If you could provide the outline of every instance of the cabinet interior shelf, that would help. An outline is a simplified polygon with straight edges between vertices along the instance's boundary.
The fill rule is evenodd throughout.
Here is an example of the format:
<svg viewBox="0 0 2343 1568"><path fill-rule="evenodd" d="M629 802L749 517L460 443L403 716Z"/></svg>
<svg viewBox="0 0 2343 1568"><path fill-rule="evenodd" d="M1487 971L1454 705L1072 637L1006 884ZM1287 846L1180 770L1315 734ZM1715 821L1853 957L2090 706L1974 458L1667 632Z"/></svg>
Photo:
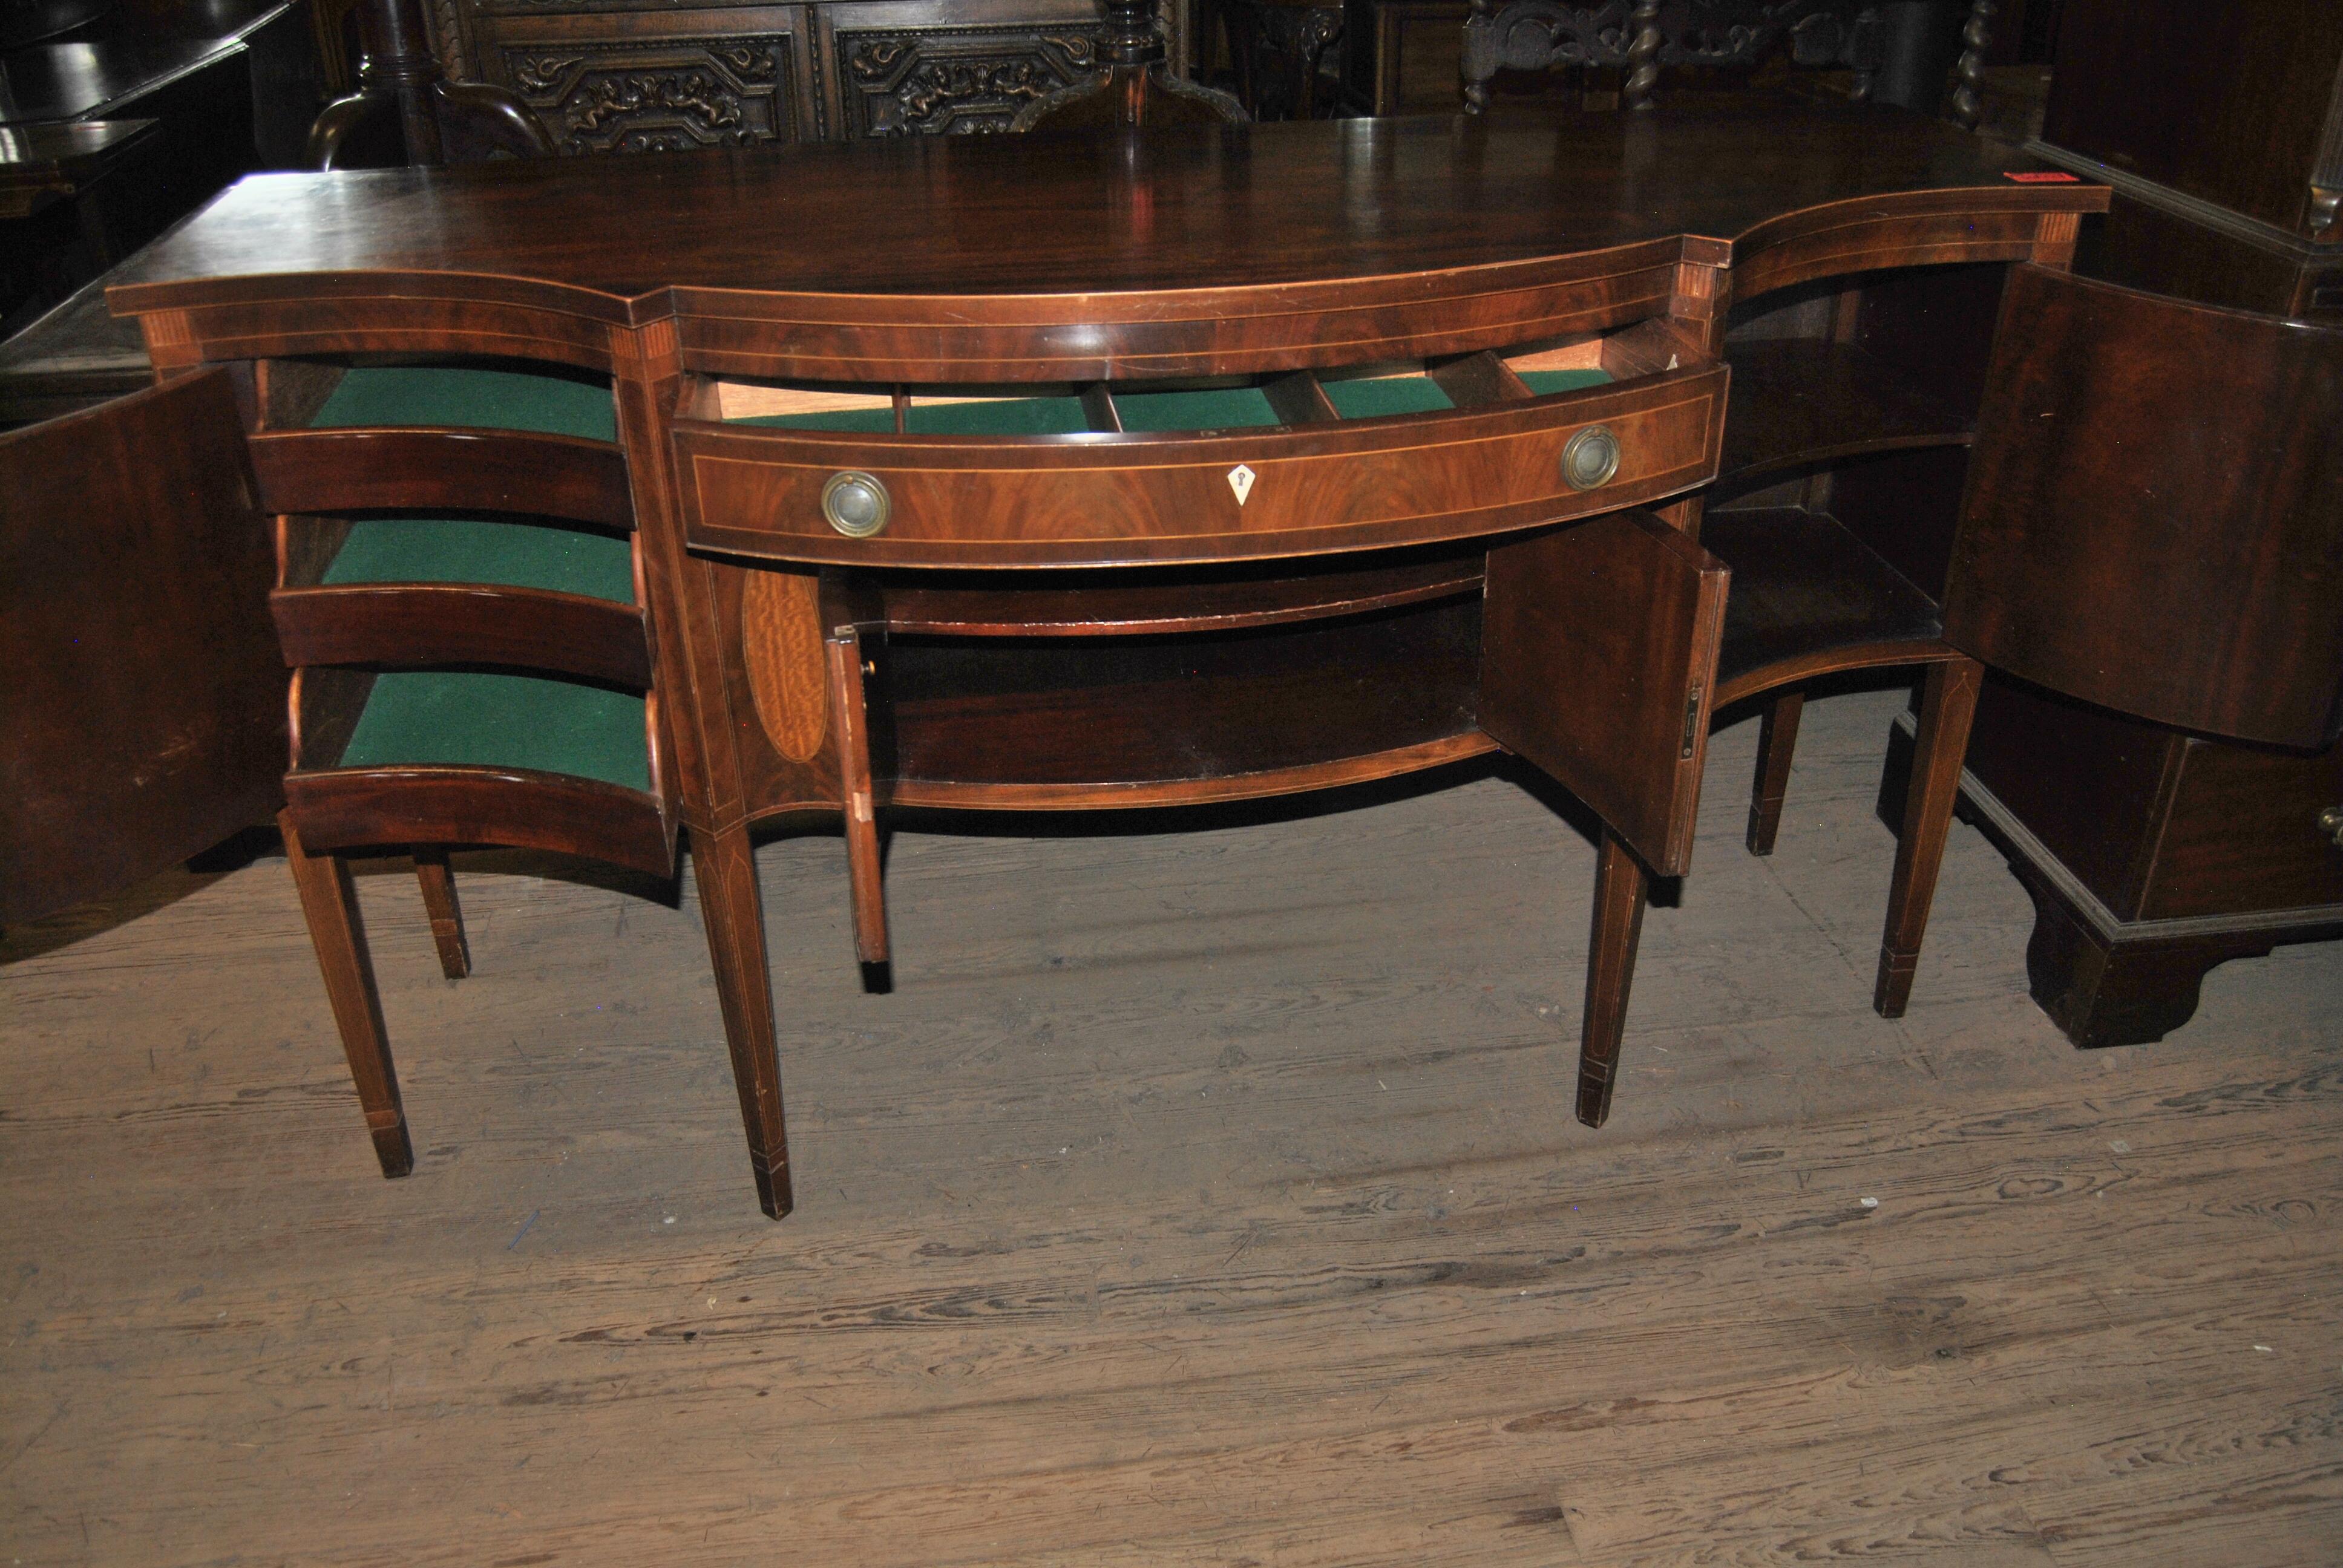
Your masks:
<svg viewBox="0 0 2343 1568"><path fill-rule="evenodd" d="M1717 670L1716 703L1721 707L1751 693L1744 678L1760 677L1763 689L1782 685L1784 667L1803 667L1812 675L1864 662L1852 655L1887 644L1926 645L1942 634L1938 605L1832 516L1793 508L1766 508L1710 512L1702 524L1702 544L1733 569Z"/></svg>
<svg viewBox="0 0 2343 1568"><path fill-rule="evenodd" d="M1746 481L1843 457L1901 449L1968 445L1974 437L1974 417L1910 373L1854 345L1805 340L1763 340L1729 347L1732 378L1718 487L1745 489Z"/></svg>

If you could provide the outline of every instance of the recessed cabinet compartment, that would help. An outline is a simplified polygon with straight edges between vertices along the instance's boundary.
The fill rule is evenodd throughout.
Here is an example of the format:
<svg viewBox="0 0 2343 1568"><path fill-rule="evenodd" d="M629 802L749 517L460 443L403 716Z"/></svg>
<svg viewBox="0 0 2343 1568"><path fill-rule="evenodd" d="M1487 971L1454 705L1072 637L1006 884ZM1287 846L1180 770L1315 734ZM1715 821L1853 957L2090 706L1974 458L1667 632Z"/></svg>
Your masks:
<svg viewBox="0 0 2343 1568"><path fill-rule="evenodd" d="M1703 483L1715 473L1725 371L1695 357L1656 322L1606 336L1448 359L1256 377L990 388L701 384L689 396L674 436L688 537L696 545L739 554L861 566L951 566L975 558L1057 567L1225 560L1414 545L1584 516L1661 498Z"/></svg>
<svg viewBox="0 0 2343 1568"><path fill-rule="evenodd" d="M296 763L284 786L309 849L326 850L402 841L424 844L484 843L589 853L659 876L673 870L673 839L659 750L656 695L515 670L462 668L387 670L315 665L295 674Z"/></svg>
<svg viewBox="0 0 2343 1568"><path fill-rule="evenodd" d="M262 370L266 426L247 440L261 508L279 517L279 576L269 602L287 663L296 668L291 703L295 765L285 784L309 848L322 851L404 838L418 843L485 842L591 852L661 875L671 869L672 839L628 477L607 382L474 364L330 366L278 360Z"/></svg>
<svg viewBox="0 0 2343 1568"><path fill-rule="evenodd" d="M1480 598L1472 591L1334 619L1292 620L1233 631L1083 638L889 636L873 685L875 764L897 805L1007 807L1181 803L1284 792L1306 776L1321 783L1369 779L1493 749L1474 725L1474 695L1479 668Z"/></svg>
<svg viewBox="0 0 2343 1568"><path fill-rule="evenodd" d="M262 508L283 518L280 578L271 606L288 663L408 666L462 662L529 667L641 688L649 683L627 467L618 446L609 387L598 379L466 365L321 366L280 361L268 367L272 424L248 440Z"/></svg>

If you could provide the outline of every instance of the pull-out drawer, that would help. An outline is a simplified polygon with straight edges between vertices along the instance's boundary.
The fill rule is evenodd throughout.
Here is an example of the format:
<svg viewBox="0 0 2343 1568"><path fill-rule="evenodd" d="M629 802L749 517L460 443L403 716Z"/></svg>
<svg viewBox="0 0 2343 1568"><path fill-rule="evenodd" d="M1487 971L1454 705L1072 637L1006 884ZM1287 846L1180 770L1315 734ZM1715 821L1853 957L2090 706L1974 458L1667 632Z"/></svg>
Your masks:
<svg viewBox="0 0 2343 1568"><path fill-rule="evenodd" d="M687 538L695 545L742 555L860 566L1067 566L1223 560L1405 546L1489 534L1653 502L1704 484L1716 472L1726 370L1710 364L1656 368L1605 348L1566 389L1539 395L1542 374L1524 380L1490 356L1423 373L1342 381L1302 376L1263 384L1170 390L1141 384L1094 386L1051 397L1002 397L958 404L963 417L920 419L921 405L898 393L893 406L781 428L724 421L706 397L675 427ZM972 434L987 407L998 411L993 427L1038 434Z"/></svg>

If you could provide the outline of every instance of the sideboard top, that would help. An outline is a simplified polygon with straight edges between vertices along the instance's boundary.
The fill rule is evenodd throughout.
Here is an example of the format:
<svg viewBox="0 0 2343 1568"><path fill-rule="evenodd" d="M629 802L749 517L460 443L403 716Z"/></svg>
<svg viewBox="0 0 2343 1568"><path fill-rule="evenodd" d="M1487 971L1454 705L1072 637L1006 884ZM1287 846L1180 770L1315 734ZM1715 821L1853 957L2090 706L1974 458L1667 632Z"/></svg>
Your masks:
<svg viewBox="0 0 2343 1568"><path fill-rule="evenodd" d="M118 271L108 297L117 312L140 313L239 300L372 294L400 279L444 298L478 292L627 325L694 312L696 294L970 298L1262 288L1417 276L1647 246L1682 246L1688 260L1725 263L1790 226L1807 237L1841 219L2104 211L2107 192L2086 184L2011 181L2009 171L2046 170L2019 151L1913 114L1768 97L1671 106L1651 116L1544 113L1277 124L1121 138L1053 136L913 138L628 158L495 163L452 169L252 176Z"/></svg>

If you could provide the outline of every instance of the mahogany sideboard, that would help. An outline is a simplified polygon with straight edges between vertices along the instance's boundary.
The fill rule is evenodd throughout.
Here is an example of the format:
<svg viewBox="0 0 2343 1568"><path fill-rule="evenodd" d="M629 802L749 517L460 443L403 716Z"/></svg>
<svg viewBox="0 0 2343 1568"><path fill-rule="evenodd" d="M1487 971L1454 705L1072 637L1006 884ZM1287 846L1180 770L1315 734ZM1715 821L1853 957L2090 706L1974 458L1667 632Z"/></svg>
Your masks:
<svg viewBox="0 0 2343 1568"><path fill-rule="evenodd" d="M1831 324L1888 323L1934 286L1988 304L2010 262L2063 262L2106 192L1916 115L1726 99L1669 116L1513 116L1289 124L1119 138L955 138L247 179L116 275L110 302L142 324L158 387L0 441L17 581L55 583L8 626L10 662L33 670L5 781L25 805L0 845L0 919L130 880L283 805L312 928L352 925L322 866L342 849L480 841L572 849L664 873L689 833L761 1201L788 1209L776 1031L749 832L781 818L843 824L862 960L889 957L875 821L887 809L1170 806L1321 789L1513 749L1585 799L1635 859L1664 874L1685 869L1713 687L1723 574L1696 545L1703 487L1720 474L1791 474L1851 452L1956 458L1968 437L1955 371ZM410 1159L361 943L319 948L385 1171ZM1813 341L1759 353L1727 405L1727 316L1762 296L1823 317ZM551 724L435 708L434 681L474 684L488 709L558 687ZM443 867L420 861L450 974L466 962ZM1820 619L1775 630L1811 642L1818 669L1860 628ZM580 546L486 532L516 513L579 529ZM406 555L438 539L473 550L460 571Z"/></svg>

